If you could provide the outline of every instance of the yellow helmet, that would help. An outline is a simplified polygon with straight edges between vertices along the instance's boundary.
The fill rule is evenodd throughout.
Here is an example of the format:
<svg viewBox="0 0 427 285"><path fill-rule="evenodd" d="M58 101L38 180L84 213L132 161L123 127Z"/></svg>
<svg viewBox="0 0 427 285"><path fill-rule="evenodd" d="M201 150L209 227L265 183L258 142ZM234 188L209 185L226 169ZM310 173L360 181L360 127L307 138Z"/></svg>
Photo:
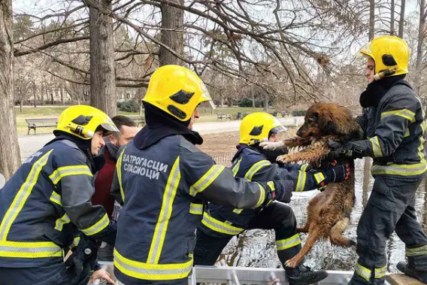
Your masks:
<svg viewBox="0 0 427 285"><path fill-rule="evenodd" d="M212 107L215 108L206 86L203 82L195 73L184 67L175 65L165 65L156 70L151 77L146 95L142 100L153 105L181 121L188 121L196 108L201 102L209 101Z"/></svg>
<svg viewBox="0 0 427 285"><path fill-rule="evenodd" d="M241 123L240 128L240 143L244 144L248 144L252 140L258 139L259 141L268 140L270 132L276 132L276 133L287 130L280 122L279 120L270 114L263 112L256 112L248 115L244 117Z"/></svg>
<svg viewBox="0 0 427 285"><path fill-rule="evenodd" d="M394 76L408 73L409 52L409 48L406 42L401 38L394 36L382 36L374 39L360 50L358 54L360 56L367 56L372 58L375 63L375 70L376 76L375 80L379 80L385 76Z"/></svg>
<svg viewBox="0 0 427 285"><path fill-rule="evenodd" d="M59 118L57 127L53 132L60 131L65 132L73 135L85 140L90 140L98 128L102 128L104 132L104 136L115 132L119 132L113 121L109 117L109 116L100 110L96 108L90 106L84 105L76 105L67 108L62 112Z"/></svg>

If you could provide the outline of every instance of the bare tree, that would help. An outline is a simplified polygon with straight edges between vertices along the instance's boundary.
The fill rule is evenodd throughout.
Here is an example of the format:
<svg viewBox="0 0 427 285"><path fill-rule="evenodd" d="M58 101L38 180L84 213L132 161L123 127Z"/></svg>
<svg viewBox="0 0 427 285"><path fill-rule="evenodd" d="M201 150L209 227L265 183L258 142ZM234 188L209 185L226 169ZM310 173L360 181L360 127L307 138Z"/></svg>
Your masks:
<svg viewBox="0 0 427 285"><path fill-rule="evenodd" d="M0 143L1 147L0 156L0 173L5 176L6 179L9 179L19 167L21 163L20 153L16 129L16 124L14 103L13 84L13 30L12 7L12 0L4 0L0 2L0 123Z"/></svg>
<svg viewBox="0 0 427 285"><path fill-rule="evenodd" d="M423 62L422 64L423 56L423 45L425 37L427 36L425 28L425 24L427 17L427 10L426 1L424 0L420 0L420 15L419 20L418 37L417 50L416 61L415 88L415 92L419 95L420 95L421 87L421 82L423 67Z"/></svg>
<svg viewBox="0 0 427 285"><path fill-rule="evenodd" d="M405 12L406 0L401 0L401 9L400 13L399 28L399 37L402 38L403 38L404 26L405 16Z"/></svg>
<svg viewBox="0 0 427 285"><path fill-rule="evenodd" d="M394 19L395 13L395 0L391 0L391 6L390 4L391 9L390 18L390 35L395 35L395 29L394 25L395 21Z"/></svg>
<svg viewBox="0 0 427 285"><path fill-rule="evenodd" d="M160 46L159 53L159 58L160 66L169 64L173 64L182 65L184 62L174 55L170 50L171 49L177 54L183 56L184 44L184 11L183 9L171 6L167 3L162 3L160 8L162 17L161 26L161 41L164 45ZM179 5L183 5L185 0L173 0L173 2Z"/></svg>
<svg viewBox="0 0 427 285"><path fill-rule="evenodd" d="M92 6L89 6L90 34L90 69L91 105L105 112L111 117L115 116L117 112L116 99L115 71L114 56L113 27L112 18ZM112 0L92 0L100 7L104 10L112 10Z"/></svg>
<svg viewBox="0 0 427 285"><path fill-rule="evenodd" d="M375 29L375 0L370 0L370 4L369 9L370 13L369 14L369 38L370 42L372 39L373 41Z"/></svg>

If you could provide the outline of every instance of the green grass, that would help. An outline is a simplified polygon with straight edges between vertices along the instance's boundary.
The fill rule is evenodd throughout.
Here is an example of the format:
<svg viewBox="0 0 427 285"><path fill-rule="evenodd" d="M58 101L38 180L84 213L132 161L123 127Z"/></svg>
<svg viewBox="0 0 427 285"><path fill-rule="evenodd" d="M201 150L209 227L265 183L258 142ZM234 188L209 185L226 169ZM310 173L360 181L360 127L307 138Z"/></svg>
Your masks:
<svg viewBox="0 0 427 285"><path fill-rule="evenodd" d="M17 130L19 135L26 134L28 129L25 119L30 118L50 118L59 117L60 113L67 107L47 107L36 107L38 108L28 107L23 108L21 113L19 108L16 108ZM214 122L218 121L216 114L220 113L227 114L231 114L234 120L237 118L237 113L240 112L244 113L247 112L251 112L262 111L262 108L236 107L232 107L230 108L218 108L214 110L207 108L199 108L200 117L196 122ZM46 128L38 128L37 131L38 134L47 133L52 133L54 128L44 127ZM118 115L137 115L140 113L134 113L118 111ZM33 134L33 130L29 133ZM224 119L219 121L225 121Z"/></svg>

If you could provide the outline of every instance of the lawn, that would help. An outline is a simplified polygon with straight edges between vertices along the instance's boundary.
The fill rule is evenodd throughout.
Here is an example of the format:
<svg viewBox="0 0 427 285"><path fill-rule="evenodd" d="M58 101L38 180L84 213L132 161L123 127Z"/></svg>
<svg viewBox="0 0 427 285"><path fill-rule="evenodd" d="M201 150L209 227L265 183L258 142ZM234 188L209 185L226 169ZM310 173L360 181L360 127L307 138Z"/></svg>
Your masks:
<svg viewBox="0 0 427 285"><path fill-rule="evenodd" d="M31 118L52 118L59 117L60 113L67 107L58 107L52 106L40 107L35 108L31 107L23 107L21 113L19 108L16 108L16 112L17 124L18 135L27 134L27 124L24 119ZM200 118L196 121L201 122L211 122L218 121L216 114L220 113L223 114L228 114L232 115L233 119L236 119L238 111L243 113L248 112L262 111L262 108L245 108L233 107L231 108L218 108L214 110L205 108L199 108ZM37 131L38 134L47 133L51 133L55 129L46 127L44 128L38 128ZM119 115L138 115L138 113L132 113L119 111ZM31 130L31 134L33 134L33 130Z"/></svg>

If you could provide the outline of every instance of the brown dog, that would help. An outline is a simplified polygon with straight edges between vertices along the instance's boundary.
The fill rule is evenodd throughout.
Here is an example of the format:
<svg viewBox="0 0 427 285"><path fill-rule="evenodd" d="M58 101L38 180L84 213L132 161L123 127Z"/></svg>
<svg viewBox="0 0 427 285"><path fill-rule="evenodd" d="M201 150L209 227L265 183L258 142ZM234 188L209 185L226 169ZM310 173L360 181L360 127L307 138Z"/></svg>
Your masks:
<svg viewBox="0 0 427 285"><path fill-rule="evenodd" d="M287 261L286 266L295 267L301 262L304 256L308 253L319 238L325 238L329 236L331 243L340 246L348 247L355 245L355 241L345 238L342 234L348 226L351 212L354 206L355 199L354 188L354 162L350 160L351 169L351 173L348 180L340 183L331 183L327 185L326 189L311 200L307 208L308 212L307 222L304 227L297 229L298 232L308 232L309 235L304 245L298 254L291 259ZM329 153L328 140L332 140L338 142L343 142L360 139L360 128L348 109L333 103L316 103L309 108L306 114L304 123L297 133L298 137L293 138L283 141L288 148L299 147L307 147L299 152L282 156L278 160L286 163L302 161L306 161L315 164ZM348 163L350 161L339 161Z"/></svg>

